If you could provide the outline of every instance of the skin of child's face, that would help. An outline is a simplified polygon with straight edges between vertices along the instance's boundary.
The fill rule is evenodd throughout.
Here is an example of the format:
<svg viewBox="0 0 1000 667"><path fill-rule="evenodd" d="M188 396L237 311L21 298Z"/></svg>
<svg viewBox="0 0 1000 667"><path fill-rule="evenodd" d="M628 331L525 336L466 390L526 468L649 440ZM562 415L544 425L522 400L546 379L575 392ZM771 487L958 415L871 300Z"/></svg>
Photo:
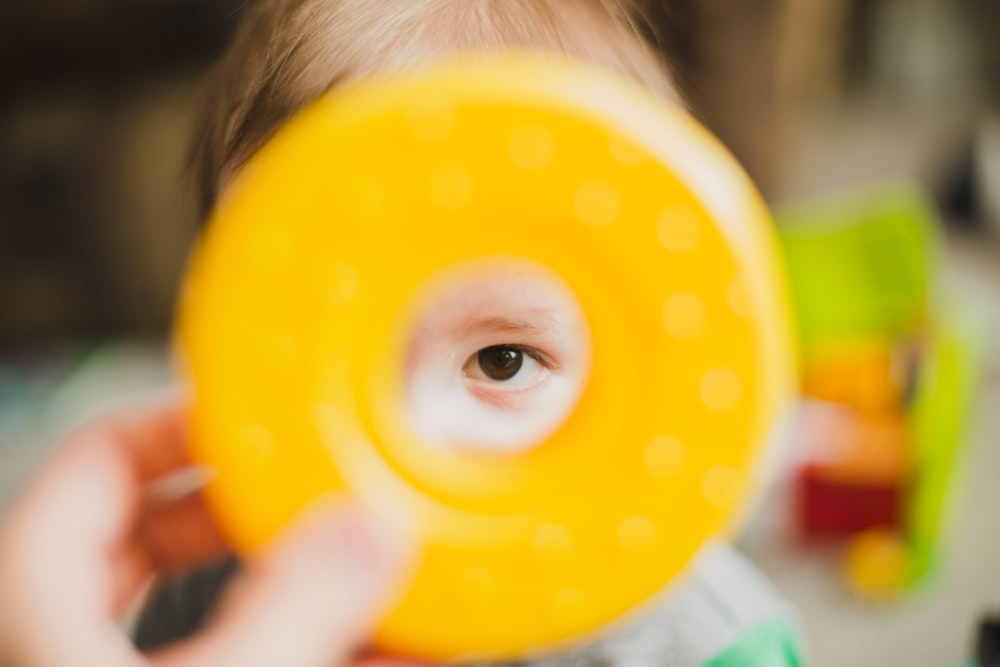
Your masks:
<svg viewBox="0 0 1000 667"><path fill-rule="evenodd" d="M419 438L429 446L500 455L524 453L541 443L558 428L573 409L583 389L589 371L590 351L589 331L576 298L554 273L527 261L511 259L456 272L436 282L419 306L406 354L405 389L409 421Z"/></svg>

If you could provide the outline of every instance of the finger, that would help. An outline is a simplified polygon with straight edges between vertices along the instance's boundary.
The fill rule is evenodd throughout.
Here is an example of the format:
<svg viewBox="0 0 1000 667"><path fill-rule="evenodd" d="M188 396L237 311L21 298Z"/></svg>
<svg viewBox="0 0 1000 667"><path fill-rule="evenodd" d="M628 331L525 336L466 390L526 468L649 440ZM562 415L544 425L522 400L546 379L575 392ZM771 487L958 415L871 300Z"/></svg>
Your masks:
<svg viewBox="0 0 1000 667"><path fill-rule="evenodd" d="M76 656L76 664L87 664L88 656L97 654L96 642L118 645L120 637L112 617L124 590L143 578L147 560L136 556L134 531L142 507L142 481L171 469L184 460L180 403L174 401L111 416L80 429L70 436L12 507L0 529L0 595L5 608L18 610L3 619L4 630L25 646L44 647L58 636L59 650L67 656ZM54 658L48 662L61 664Z"/></svg>
<svg viewBox="0 0 1000 667"><path fill-rule="evenodd" d="M134 476L140 482L164 476L190 465L187 444L187 426L189 415L189 404L183 395L176 395L110 415L94 424L96 428L107 427L113 434L113 438L129 458Z"/></svg>
<svg viewBox="0 0 1000 667"><path fill-rule="evenodd" d="M139 527L139 541L145 550L151 563L158 572L168 572L193 566L219 557L228 551L227 544L212 517L202 495L196 492L185 496L169 504L150 509Z"/></svg>
<svg viewBox="0 0 1000 667"><path fill-rule="evenodd" d="M109 412L77 428L66 437L64 446L57 450L53 463L64 461L66 456L75 455L82 449L85 455L90 455L94 447L109 446L113 448L132 478L140 482L164 476L190 465L187 449L187 427L189 412L188 400L183 394L175 393ZM51 471L51 464L43 472Z"/></svg>
<svg viewBox="0 0 1000 667"><path fill-rule="evenodd" d="M183 407L176 401L140 407L114 414L82 427L68 437L65 443L46 464L12 510L8 522L18 526L31 525L41 529L59 527L61 533L68 516L74 518L73 523L88 522L88 528L100 527L99 533L92 533L104 540L113 540L132 529L132 524L122 519L135 517L144 507L142 485L148 480L161 477L187 465L185 441L181 422ZM81 510L100 503L107 512L85 512ZM39 517L58 520L54 522L41 521Z"/></svg>
<svg viewBox="0 0 1000 667"><path fill-rule="evenodd" d="M362 658L351 663L351 667L433 667L429 663L399 658L389 657L374 656Z"/></svg>
<svg viewBox="0 0 1000 667"><path fill-rule="evenodd" d="M252 561L223 604L220 613L204 635L155 657L157 667L188 667L231 664L249 667L284 665L291 667L325 667L342 664L369 636L373 625L396 595L411 568L413 556L407 541L361 510L341 505L333 508L326 504L305 513L265 552Z"/></svg>
<svg viewBox="0 0 1000 667"><path fill-rule="evenodd" d="M191 494L169 504L150 510L137 527L138 536L134 542L124 549L115 566L117 576L111 609L114 616L119 617L131 604L148 583L151 573L163 576L216 560L231 552L209 513L200 494Z"/></svg>
<svg viewBox="0 0 1000 667"><path fill-rule="evenodd" d="M64 458L55 462L57 468L77 467L79 458L93 463L104 461L105 474L93 476L126 503L130 514L116 524L121 532L116 538L125 543L125 552L131 552L134 543L145 549L149 572L175 569L197 565L226 553L227 546L199 492L210 473L190 465L185 428L187 408L183 399L173 398L110 415L84 428L71 439Z"/></svg>

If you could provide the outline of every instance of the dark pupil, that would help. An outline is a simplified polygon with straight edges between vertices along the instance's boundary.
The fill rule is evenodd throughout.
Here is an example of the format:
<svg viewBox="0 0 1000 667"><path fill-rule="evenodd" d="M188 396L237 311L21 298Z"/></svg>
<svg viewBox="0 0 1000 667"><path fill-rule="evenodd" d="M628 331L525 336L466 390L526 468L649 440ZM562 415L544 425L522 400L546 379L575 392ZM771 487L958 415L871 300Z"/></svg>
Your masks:
<svg viewBox="0 0 1000 667"><path fill-rule="evenodd" d="M492 380L505 381L515 376L522 366L523 360L523 353L515 347L504 345L497 345L484 348L478 352L478 363L483 372Z"/></svg>

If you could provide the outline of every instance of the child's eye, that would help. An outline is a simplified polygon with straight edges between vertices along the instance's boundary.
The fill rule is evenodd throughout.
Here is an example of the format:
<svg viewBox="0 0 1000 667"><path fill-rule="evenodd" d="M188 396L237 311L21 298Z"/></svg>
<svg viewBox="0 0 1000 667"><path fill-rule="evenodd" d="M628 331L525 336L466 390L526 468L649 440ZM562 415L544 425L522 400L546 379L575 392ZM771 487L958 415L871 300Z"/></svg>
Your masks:
<svg viewBox="0 0 1000 667"><path fill-rule="evenodd" d="M508 384L526 385L546 371L547 365L540 352L520 345L502 344L482 348L467 361L463 370L468 377L489 382L500 382Z"/></svg>

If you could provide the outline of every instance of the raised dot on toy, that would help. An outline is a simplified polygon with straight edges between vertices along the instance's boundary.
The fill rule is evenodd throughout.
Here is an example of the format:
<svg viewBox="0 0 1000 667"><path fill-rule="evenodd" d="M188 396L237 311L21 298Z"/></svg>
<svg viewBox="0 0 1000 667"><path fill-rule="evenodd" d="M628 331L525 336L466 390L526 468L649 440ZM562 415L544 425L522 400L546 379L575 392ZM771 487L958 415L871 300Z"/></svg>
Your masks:
<svg viewBox="0 0 1000 667"><path fill-rule="evenodd" d="M412 585L377 630L376 643L391 652L432 659L515 658L585 640L609 623L651 602L675 578L707 539L728 532L755 489L757 461L792 392L787 316L766 208L734 160L684 111L600 70L536 56L497 56L441 63L425 71L371 79L322 98L289 121L236 179L208 224L191 265L179 314L179 345L194 388L193 456L218 471L206 495L233 545L250 556L311 500L331 490L349 494L416 528L425 555Z"/></svg>

